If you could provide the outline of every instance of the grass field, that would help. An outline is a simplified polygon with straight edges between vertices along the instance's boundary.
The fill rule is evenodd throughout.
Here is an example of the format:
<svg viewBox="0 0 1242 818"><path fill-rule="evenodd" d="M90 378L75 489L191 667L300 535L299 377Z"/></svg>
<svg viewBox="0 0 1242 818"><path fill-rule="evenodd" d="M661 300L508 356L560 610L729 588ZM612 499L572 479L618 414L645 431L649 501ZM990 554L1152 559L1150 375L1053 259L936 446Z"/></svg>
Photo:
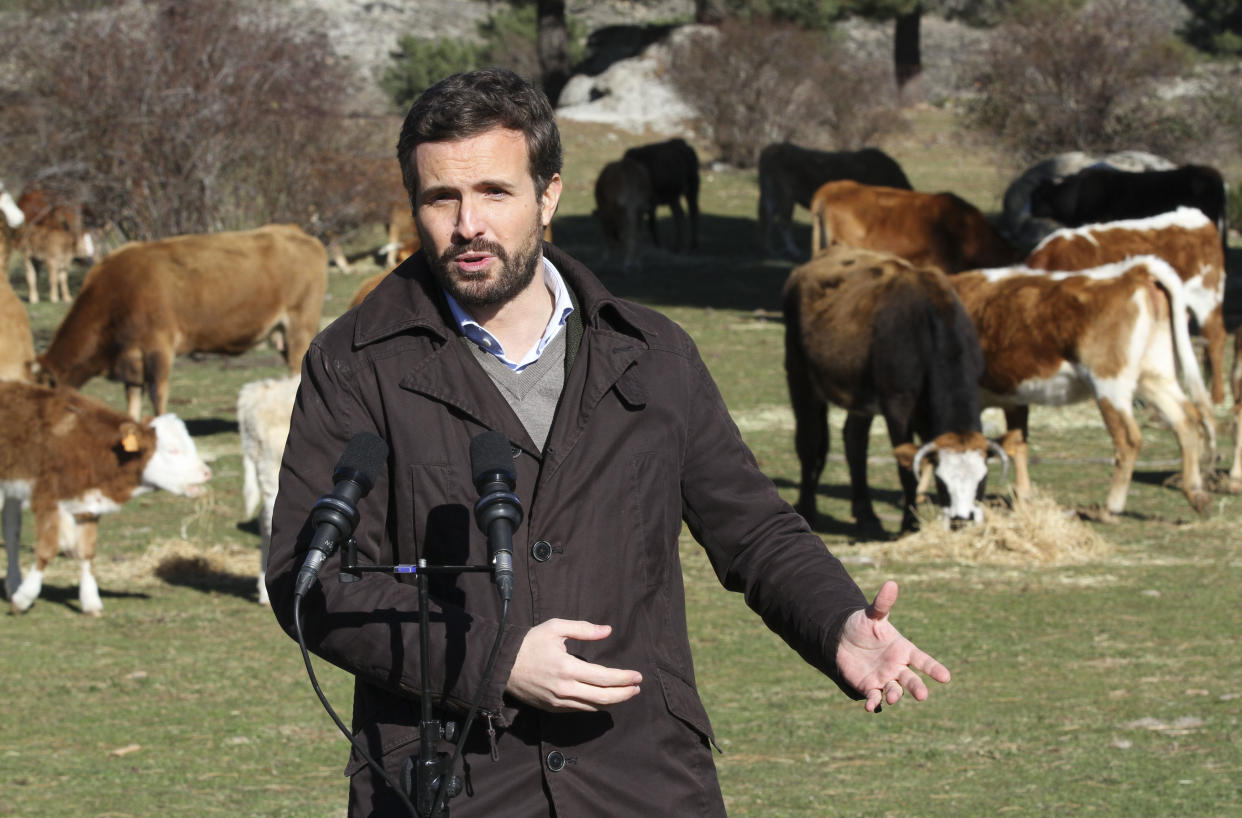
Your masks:
<svg viewBox="0 0 1242 818"><path fill-rule="evenodd" d="M953 670L954 680L921 705L907 702L870 716L797 658L715 580L705 559L687 535L682 546L698 680L722 751L717 762L731 816L1230 816L1242 801L1242 551L1237 534L1242 498L1220 494L1202 519L1166 481L1178 454L1170 432L1144 414L1144 447L1125 518L1095 529L1114 546L1106 558L1075 565L991 565L909 558L899 544L853 545L839 436L822 483L820 533L870 595L889 577L902 583L893 621ZM0 816L340 816L344 813L346 745L314 698L296 647L254 599L259 539L254 521L243 519L235 395L243 383L283 371L275 352L258 348L240 357L179 358L173 370L171 409L185 418L215 473L207 498L144 495L102 522L96 567L106 612L96 620L78 613L76 566L62 557L50 569L42 598L27 615L1 617ZM760 465L792 501L798 472L783 374L778 292L791 264L763 259L756 250L754 171L710 170L703 179L703 251L683 256L647 247L643 272L631 275L598 267L610 288L668 313L693 333ZM1015 167L956 132L942 111L923 111L889 148L919 189L952 189L991 212ZM1033 479L1068 508L1103 502L1110 472L1111 445L1093 408L1032 413ZM557 243L592 266L600 262L591 191L597 169L629 146L656 138L566 122L566 189L554 230ZM896 472L876 423L871 474L884 524L895 531L900 518ZM361 277L331 271L324 320L340 314ZM342 713L350 711L349 676L318 662L324 692ZM30 309L38 349L44 348L66 308L41 302ZM96 378L84 390L122 409L121 386ZM33 521L26 515L22 564L29 566ZM379 241L377 233L354 237L355 251ZM13 266L13 287L24 296L24 276ZM1227 453L1233 430L1220 435Z"/></svg>

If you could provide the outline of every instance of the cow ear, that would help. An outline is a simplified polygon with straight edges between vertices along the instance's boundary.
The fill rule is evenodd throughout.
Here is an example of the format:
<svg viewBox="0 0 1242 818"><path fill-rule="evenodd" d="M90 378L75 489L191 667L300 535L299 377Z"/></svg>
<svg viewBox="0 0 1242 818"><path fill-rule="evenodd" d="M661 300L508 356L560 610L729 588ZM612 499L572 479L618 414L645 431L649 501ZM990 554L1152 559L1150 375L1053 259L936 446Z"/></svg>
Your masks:
<svg viewBox="0 0 1242 818"><path fill-rule="evenodd" d="M903 468L912 469L914 459L919 449L917 445L912 442L907 442L901 444L894 448L894 454L899 463Z"/></svg>
<svg viewBox="0 0 1242 818"><path fill-rule="evenodd" d="M140 445L139 446L138 426L132 421L127 421L121 425L121 446L123 450L129 453L135 453L139 451Z"/></svg>

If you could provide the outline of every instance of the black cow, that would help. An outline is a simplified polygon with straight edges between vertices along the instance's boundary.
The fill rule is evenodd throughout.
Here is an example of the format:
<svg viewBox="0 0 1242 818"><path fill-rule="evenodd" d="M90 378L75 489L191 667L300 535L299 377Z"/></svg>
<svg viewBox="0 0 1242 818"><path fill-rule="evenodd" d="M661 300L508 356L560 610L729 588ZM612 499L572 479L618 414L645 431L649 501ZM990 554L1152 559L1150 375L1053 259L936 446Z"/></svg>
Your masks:
<svg viewBox="0 0 1242 818"><path fill-rule="evenodd" d="M676 249L684 249L684 215L680 200L685 197L690 223L690 248L698 248L698 226L699 162L697 154L691 146L682 139L676 138L664 142L631 148L623 156L641 163L647 170L652 190L651 201L646 213L654 243L659 246L656 228L655 212L658 205L669 205L674 219Z"/></svg>
<svg viewBox="0 0 1242 818"><path fill-rule="evenodd" d="M981 499L986 479L988 451L1004 453L981 433L978 381L984 370L984 359L973 323L941 272L933 267L917 268L894 256L836 244L792 272L782 292L786 337L786 373L795 419L795 444L802 470L797 510L809 521L815 520L817 487L828 453L827 407L830 402L848 411L844 429L845 452L850 474L852 511L865 536L883 533L871 503L866 471L869 430L874 414L883 413L898 462L904 496L902 531L915 529L918 521L914 512L918 468L925 458L934 463L938 493L947 520L954 525L982 518ZM920 448L912 442L916 433L925 444Z"/></svg>
<svg viewBox="0 0 1242 818"><path fill-rule="evenodd" d="M878 148L866 148L856 151L828 152L804 148L788 142L771 144L764 148L758 160L759 201L758 214L761 240L767 253L776 253L772 234L779 232L784 244L784 251L791 258L807 257L805 253L799 253L793 238L792 219L795 203L809 209L812 196L826 182L841 180L850 180L863 184L911 190L912 186L899 164Z"/></svg>
<svg viewBox="0 0 1242 818"><path fill-rule="evenodd" d="M1068 227L1149 217L1176 210L1180 206L1196 207L1215 224L1224 248L1227 238L1225 181L1215 168L1199 165L1186 165L1170 170L1131 172L1101 167L1090 167L1055 182L1050 181L1039 184L1031 193L1030 204L1032 216L1051 218Z"/></svg>

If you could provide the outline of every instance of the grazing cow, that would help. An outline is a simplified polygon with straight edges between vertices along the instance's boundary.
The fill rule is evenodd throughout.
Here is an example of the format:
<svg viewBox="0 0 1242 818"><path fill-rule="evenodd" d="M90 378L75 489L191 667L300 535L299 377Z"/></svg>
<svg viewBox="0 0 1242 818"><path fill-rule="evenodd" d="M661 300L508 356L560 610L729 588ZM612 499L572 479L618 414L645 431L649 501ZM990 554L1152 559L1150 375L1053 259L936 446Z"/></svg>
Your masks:
<svg viewBox="0 0 1242 818"><path fill-rule="evenodd" d="M653 195L651 181L645 166L634 159L625 158L607 164L600 172L594 188L596 207L594 214L599 221L603 232L606 256L620 250L623 269L631 269L637 259L637 246L643 215L647 210Z"/></svg>
<svg viewBox="0 0 1242 818"><path fill-rule="evenodd" d="M855 151L828 152L804 148L788 142L770 144L761 151L758 161L758 177L759 191L758 218L761 239L766 253L775 255L774 236L778 233L783 242L785 254L791 258L803 257L794 243L792 220L795 203L810 210L812 195L825 183L838 180L850 180L864 184L906 189L912 187L900 165L883 151L870 147Z"/></svg>
<svg viewBox="0 0 1242 818"><path fill-rule="evenodd" d="M866 479L866 456L870 423L876 412L884 415L897 459L904 493L902 532L915 528L916 473L925 456L932 459L946 519L955 523L980 519L988 451L1003 452L981 434L978 383L984 364L975 330L963 307L938 269L916 268L895 256L836 246L793 271L782 290L786 337L786 374L796 422L795 443L802 470L797 510L811 522L815 518L817 489L828 451L827 405L831 403L848 410L844 433L853 514L865 533L880 534ZM925 442L921 449L912 443L915 433Z"/></svg>
<svg viewBox="0 0 1242 818"><path fill-rule="evenodd" d="M245 384L238 393L237 410L243 461L243 495L245 511L250 516L260 509L259 524L261 539L260 568L258 578L258 600L260 604L270 604L265 583L265 572L271 539L272 515L278 487L279 468L289 430L291 413L301 377L295 377L259 380Z"/></svg>
<svg viewBox="0 0 1242 818"><path fill-rule="evenodd" d="M15 231L15 247L24 257L30 303L37 303L39 299L35 261L40 261L46 268L50 286L49 302L71 301L68 283L68 270L74 259L94 257L95 251L91 234L83 229L81 209L80 205L55 202L43 189L32 188L23 192L17 202L24 215L24 224Z"/></svg>
<svg viewBox="0 0 1242 818"><path fill-rule="evenodd" d="M8 381L0 383L0 488L7 498L14 497L30 504L36 525L35 566L21 583L17 553L19 540L7 538L9 598L14 614L26 611L40 594L44 569L62 545L75 545L81 565L80 599L83 613L97 615L103 610L92 568L99 516L116 511L130 498L158 488L184 496L198 496L212 472L201 460L183 422L174 415L163 415L140 423L75 390Z"/></svg>
<svg viewBox="0 0 1242 818"><path fill-rule="evenodd" d="M158 414L165 413L169 376L174 356L204 351L238 356L268 337L282 350L291 375L299 371L303 355L318 328L326 286L326 251L320 242L293 225L270 225L250 231L185 236L121 246L88 272L83 289L55 333L48 350L37 359L42 379L77 387L101 372L125 384L129 415L139 418L144 386Z"/></svg>
<svg viewBox="0 0 1242 818"><path fill-rule="evenodd" d="M1015 463L1015 491L1019 497L1030 496L1027 444L1029 404L1058 406L1094 397L1115 447L1116 465L1107 501L1108 514L1122 514L1142 436L1132 410L1136 394L1158 409L1175 432L1182 452L1182 489L1193 508L1202 513L1209 501L1199 470L1201 414L1178 384L1179 373L1193 389L1204 390L1189 334L1183 283L1171 265L1155 256L1142 256L1080 272L1049 272L1021 266L961 273L948 278L975 324L986 364L980 383L983 405L1003 407L1009 429L1004 443Z"/></svg>
<svg viewBox="0 0 1242 818"><path fill-rule="evenodd" d="M1009 265L1019 261L1019 254L977 208L952 193L929 193L860 184L849 180L828 182L817 190L811 202L813 239L812 256L824 250L832 242L896 255L916 266L933 266L948 274L965 270Z"/></svg>
<svg viewBox="0 0 1242 818"><path fill-rule="evenodd" d="M1097 166L1129 171L1162 170L1172 169L1177 166L1168 160L1153 154L1137 151L1124 151L1101 155L1088 154L1080 151L1070 151L1047 158L1026 169L1007 186L1003 198L1001 224L1007 238L1024 252L1028 252L1047 235L1063 225L1049 219L1032 217L1030 209L1030 195L1034 188L1044 182L1056 182L1087 167Z"/></svg>
<svg viewBox="0 0 1242 818"><path fill-rule="evenodd" d="M1056 182L1046 181L1036 186L1030 196L1030 208L1033 216L1050 218L1068 227L1153 216L1185 206L1199 209L1216 225L1223 252L1227 252L1226 190L1222 176L1215 168L1199 165L1185 165L1174 169L1139 172L1123 171L1105 167L1090 167Z"/></svg>
<svg viewBox="0 0 1242 818"><path fill-rule="evenodd" d="M647 209L647 216L653 241L659 247L659 241L656 229L656 209L658 205L669 205L673 215L675 232L675 249L685 250L684 216L680 200L684 197L689 216L689 246L696 250L698 246L698 198L700 182L698 155L685 140L675 139L628 149L623 157L640 163L646 168L650 182L652 193Z"/></svg>

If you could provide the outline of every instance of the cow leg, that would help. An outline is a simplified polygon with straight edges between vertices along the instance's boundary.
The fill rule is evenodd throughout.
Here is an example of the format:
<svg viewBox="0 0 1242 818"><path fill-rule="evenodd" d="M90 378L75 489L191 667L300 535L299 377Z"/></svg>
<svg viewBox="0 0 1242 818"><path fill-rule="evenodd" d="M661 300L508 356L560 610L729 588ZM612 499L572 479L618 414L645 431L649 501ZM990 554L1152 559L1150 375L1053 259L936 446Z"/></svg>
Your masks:
<svg viewBox="0 0 1242 818"><path fill-rule="evenodd" d="M98 586L92 571L92 565L96 550L98 526L98 518L93 517L76 523L73 527L81 572L79 583L79 596L82 612L90 616L100 616L103 608Z"/></svg>
<svg viewBox="0 0 1242 818"><path fill-rule="evenodd" d="M1211 375L1211 399L1213 404L1220 404L1225 400L1224 385L1224 376L1225 346L1228 334L1224 324L1222 304L1217 304L1200 327L1200 331L1206 342L1208 364Z"/></svg>
<svg viewBox="0 0 1242 818"><path fill-rule="evenodd" d="M674 223L674 247L677 252L681 252L686 250L685 227L685 213L680 203L679 198L674 197L670 203L670 208Z"/></svg>
<svg viewBox="0 0 1242 818"><path fill-rule="evenodd" d="M1004 409L1007 431L1001 446L1014 464L1014 496L1020 500L1030 499L1032 489L1029 472L1028 448L1029 406L1022 405Z"/></svg>
<svg viewBox="0 0 1242 818"><path fill-rule="evenodd" d="M20 541L22 501L18 498L5 495L3 506L2 527L6 548L7 564L5 586L7 598L11 600L20 584L22 579L20 567Z"/></svg>
<svg viewBox="0 0 1242 818"><path fill-rule="evenodd" d="M647 220L653 243L654 246L659 247L660 245L656 228L656 205L651 205L647 211Z"/></svg>
<svg viewBox="0 0 1242 818"><path fill-rule="evenodd" d="M813 526L816 519L816 503L819 480L825 466L829 447L827 415L827 403L807 394L798 394L805 391L809 393L809 387L804 390L795 389L791 383L791 396L795 417L795 446L801 469L799 494L796 506L798 512Z"/></svg>
<svg viewBox="0 0 1242 818"><path fill-rule="evenodd" d="M37 274L36 269L29 255L25 254L24 261L28 286L28 299L31 304L38 303L39 299L37 289Z"/></svg>
<svg viewBox="0 0 1242 818"><path fill-rule="evenodd" d="M1120 514L1124 511L1128 489L1142 438L1140 430L1132 415L1129 401L1122 407L1114 405L1110 399L1101 397L1097 401L1107 429L1113 440L1115 453L1115 470L1110 486L1106 509L1111 514Z"/></svg>
<svg viewBox="0 0 1242 818"><path fill-rule="evenodd" d="M698 223L699 219L698 196L698 187L696 183L692 188L688 190L686 195L689 220L690 242L690 249L698 250Z"/></svg>
<svg viewBox="0 0 1242 818"><path fill-rule="evenodd" d="M147 354L144 359L145 371L144 379L156 416L163 415L166 410L172 361L171 349L159 348Z"/></svg>
<svg viewBox="0 0 1242 818"><path fill-rule="evenodd" d="M1199 431L1199 411L1195 405L1180 395L1180 390L1175 382L1169 382L1162 388L1151 388L1145 385L1140 392L1143 397L1151 401L1169 424L1177 437L1182 456L1182 490L1195 511L1203 514L1210 501L1210 495L1204 490L1200 466Z"/></svg>
<svg viewBox="0 0 1242 818"><path fill-rule="evenodd" d="M71 299L68 283L68 272L69 264L67 261L60 265L56 280L59 282L61 298L64 302L68 303Z"/></svg>
<svg viewBox="0 0 1242 818"><path fill-rule="evenodd" d="M43 575L47 565L56 555L59 547L60 517L59 508L52 507L35 510L36 535L35 552L36 559L35 565L22 581L17 589L10 597L11 610L16 615L28 610L41 593Z"/></svg>
<svg viewBox="0 0 1242 818"><path fill-rule="evenodd" d="M863 538L881 538L884 534L881 523L874 511L867 473L867 459L870 431L873 415L850 412L846 417L843 429L844 448L850 479L851 510Z"/></svg>
<svg viewBox="0 0 1242 818"><path fill-rule="evenodd" d="M260 523L261 544L260 565L257 588L259 605L270 605L268 592L266 587L265 576L268 561L272 530L272 522L274 511L275 496L265 496L260 514Z"/></svg>

